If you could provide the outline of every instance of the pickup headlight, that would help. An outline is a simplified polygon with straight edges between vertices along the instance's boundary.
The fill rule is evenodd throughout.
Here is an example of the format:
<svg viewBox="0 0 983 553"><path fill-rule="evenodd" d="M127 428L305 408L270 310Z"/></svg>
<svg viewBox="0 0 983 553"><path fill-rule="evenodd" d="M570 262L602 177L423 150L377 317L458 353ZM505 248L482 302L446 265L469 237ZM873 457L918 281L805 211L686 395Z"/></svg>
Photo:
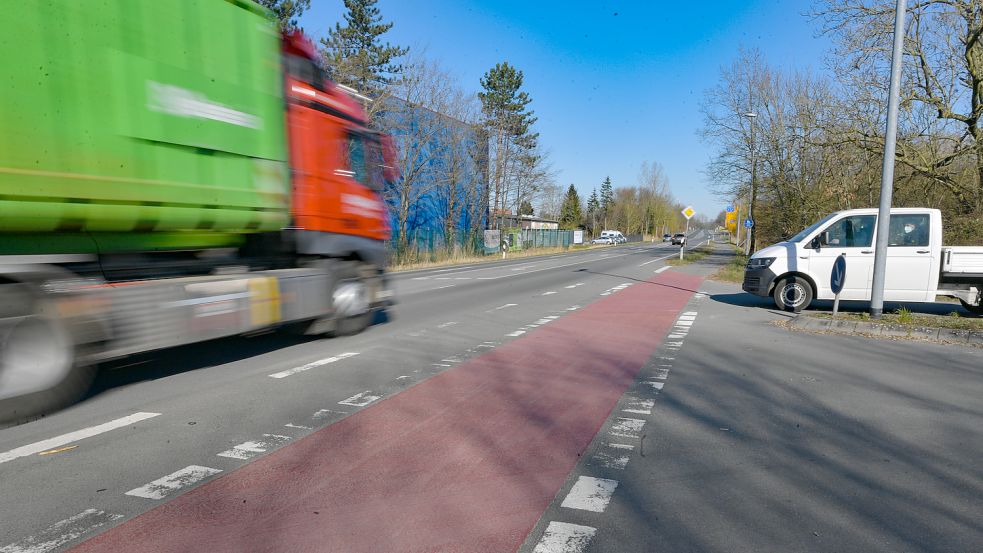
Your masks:
<svg viewBox="0 0 983 553"><path fill-rule="evenodd" d="M764 257L760 258L751 258L747 263L746 269L763 269L768 267L775 261L776 257Z"/></svg>

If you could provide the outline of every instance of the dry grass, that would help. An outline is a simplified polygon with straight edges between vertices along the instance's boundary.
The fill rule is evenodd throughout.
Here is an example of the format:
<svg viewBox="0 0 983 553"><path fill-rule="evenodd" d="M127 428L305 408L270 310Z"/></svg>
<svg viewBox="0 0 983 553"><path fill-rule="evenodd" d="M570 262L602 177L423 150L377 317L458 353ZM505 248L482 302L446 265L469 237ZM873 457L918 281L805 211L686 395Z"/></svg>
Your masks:
<svg viewBox="0 0 983 553"><path fill-rule="evenodd" d="M740 284L743 283L745 268L748 257L738 250L736 255L729 263L718 270L715 274L709 278L713 280Z"/></svg>
<svg viewBox="0 0 983 553"><path fill-rule="evenodd" d="M880 324L897 324L912 327L938 327L950 329L973 330L983 330L983 318L962 316L959 312L954 311L948 315L931 315L914 313L904 308L892 313L884 313L880 320L872 320L868 312L840 312L837 316L838 320L873 322ZM809 315L821 318L832 318L832 313L813 313Z"/></svg>
<svg viewBox="0 0 983 553"><path fill-rule="evenodd" d="M681 261L677 256L666 260L666 264L672 266L678 266L685 265L699 261L708 255L713 249L713 245L704 245L697 248L684 252L684 256Z"/></svg>
<svg viewBox="0 0 983 553"><path fill-rule="evenodd" d="M397 272L450 266L501 261L503 256L499 253L485 256L481 255L456 253L436 260L407 260L394 262L389 268L389 272ZM587 249L607 247L602 245L596 246L580 246L544 248L537 248L508 253L505 259L516 259L568 253Z"/></svg>

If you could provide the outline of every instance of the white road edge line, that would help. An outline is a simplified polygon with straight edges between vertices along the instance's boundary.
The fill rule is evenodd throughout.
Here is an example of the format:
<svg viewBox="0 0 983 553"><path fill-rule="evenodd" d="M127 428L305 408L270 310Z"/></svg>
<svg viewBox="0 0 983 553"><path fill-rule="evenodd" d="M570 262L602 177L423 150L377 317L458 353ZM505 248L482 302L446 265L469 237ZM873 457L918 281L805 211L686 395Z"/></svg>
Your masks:
<svg viewBox="0 0 983 553"><path fill-rule="evenodd" d="M667 265L667 266L657 269L654 273L658 274L663 272L671 268L671 266Z"/></svg>
<svg viewBox="0 0 983 553"><path fill-rule="evenodd" d="M0 454L0 464L22 457L28 456L94 436L144 420L159 416L161 413L138 412L131 415L117 419L98 425L85 428L14 449Z"/></svg>
<svg viewBox="0 0 983 553"><path fill-rule="evenodd" d="M103 525L122 518L123 514L113 514L100 510L89 508L75 515L55 523L36 535L27 537L17 542L0 548L0 553L45 553L55 550Z"/></svg>
<svg viewBox="0 0 983 553"><path fill-rule="evenodd" d="M585 552L591 540L596 533L596 529L591 527L555 521L551 520L542 537L536 546L533 553L581 553Z"/></svg>
<svg viewBox="0 0 983 553"><path fill-rule="evenodd" d="M327 364L333 363L346 358L358 355L360 353L352 352L348 352L335 356L319 360L297 367L296 367L269 375L270 378L280 379L302 372Z"/></svg>
<svg viewBox="0 0 983 553"><path fill-rule="evenodd" d="M609 479L580 476L561 504L562 507L601 513L605 510L610 501L613 494L618 485L618 481Z"/></svg>
<svg viewBox="0 0 983 553"><path fill-rule="evenodd" d="M171 474L158 479L140 487L127 491L125 495L157 500L162 499L172 492L194 484L208 477L222 472L222 470L196 465L190 465Z"/></svg>

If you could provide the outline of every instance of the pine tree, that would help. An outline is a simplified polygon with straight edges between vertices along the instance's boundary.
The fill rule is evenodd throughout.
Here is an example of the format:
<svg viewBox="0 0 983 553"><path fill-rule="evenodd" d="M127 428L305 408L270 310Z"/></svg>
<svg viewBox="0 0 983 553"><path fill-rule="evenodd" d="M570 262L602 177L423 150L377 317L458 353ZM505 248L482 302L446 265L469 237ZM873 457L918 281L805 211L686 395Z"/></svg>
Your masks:
<svg viewBox="0 0 983 553"><path fill-rule="evenodd" d="M519 215L527 215L531 216L534 215L534 209L531 203L527 200L523 200L520 205L518 212Z"/></svg>
<svg viewBox="0 0 983 553"><path fill-rule="evenodd" d="M603 220L605 228L607 227L607 218L611 211L614 201L613 187L609 176L601 183L600 208L600 216Z"/></svg>
<svg viewBox="0 0 983 553"><path fill-rule="evenodd" d="M289 31L298 29L298 19L310 6L310 0L257 0L259 4L270 10L276 19L279 27L281 31Z"/></svg>
<svg viewBox="0 0 983 553"><path fill-rule="evenodd" d="M336 23L334 29L330 29L327 37L321 39L322 49L322 56L329 69L331 77L337 82L347 85L369 96L375 95L380 88L389 82L401 72L402 66L395 61L407 53L409 49L380 42L380 37L392 28L393 23L383 23L381 13L375 5L378 0L343 0L348 12L344 16L346 26Z"/></svg>
<svg viewBox="0 0 983 553"><path fill-rule="evenodd" d="M531 127L537 119L528 107L532 100L526 92L520 90L523 83L523 73L506 62L502 62L493 67L481 78L480 83L484 90L478 94L482 107L484 118L484 124L492 138L494 155L492 169L493 213L502 213L507 203L509 162L513 156L527 154L535 149L538 139L538 133L531 132Z"/></svg>
<svg viewBox="0 0 983 553"><path fill-rule="evenodd" d="M560 224L563 229L575 229L581 226L582 218L582 213L581 202L577 191L572 183L568 190L561 209Z"/></svg>
<svg viewBox="0 0 983 553"><path fill-rule="evenodd" d="M592 193L587 203L587 215L591 224L590 231L594 232L597 225L597 220L600 210L600 205L596 188L592 192Z"/></svg>

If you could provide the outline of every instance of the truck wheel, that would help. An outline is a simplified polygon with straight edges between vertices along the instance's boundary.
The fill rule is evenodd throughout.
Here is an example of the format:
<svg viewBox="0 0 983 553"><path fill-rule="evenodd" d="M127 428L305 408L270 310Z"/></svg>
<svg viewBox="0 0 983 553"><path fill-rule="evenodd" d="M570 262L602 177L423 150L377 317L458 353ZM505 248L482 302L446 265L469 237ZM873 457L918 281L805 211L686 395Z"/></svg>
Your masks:
<svg viewBox="0 0 983 553"><path fill-rule="evenodd" d="M94 366L77 366L75 356L75 346L70 336L58 318L47 313L44 302L33 302L28 313L3 318L0 324L0 422L6 423L19 422L47 413L74 402L89 388L96 372ZM7 292L23 288L19 285L2 285L12 287L0 295L0 299L10 297Z"/></svg>
<svg viewBox="0 0 983 553"><path fill-rule="evenodd" d="M332 334L336 336L345 336L357 334L367 328L371 320L372 314L369 303L369 290L368 285L370 266L359 264L355 262L343 262L338 270L338 277L332 293L332 303L337 318L335 328Z"/></svg>
<svg viewBox="0 0 983 553"><path fill-rule="evenodd" d="M977 305L973 305L961 299L960 298L960 302L964 308L968 310L975 315L979 316L983 316L983 303Z"/></svg>
<svg viewBox="0 0 983 553"><path fill-rule="evenodd" d="M813 294L811 286L808 282L801 278L792 276L781 280L776 286L773 292L773 298L776 305L780 310L793 312L797 313L806 308L810 305L813 298Z"/></svg>

